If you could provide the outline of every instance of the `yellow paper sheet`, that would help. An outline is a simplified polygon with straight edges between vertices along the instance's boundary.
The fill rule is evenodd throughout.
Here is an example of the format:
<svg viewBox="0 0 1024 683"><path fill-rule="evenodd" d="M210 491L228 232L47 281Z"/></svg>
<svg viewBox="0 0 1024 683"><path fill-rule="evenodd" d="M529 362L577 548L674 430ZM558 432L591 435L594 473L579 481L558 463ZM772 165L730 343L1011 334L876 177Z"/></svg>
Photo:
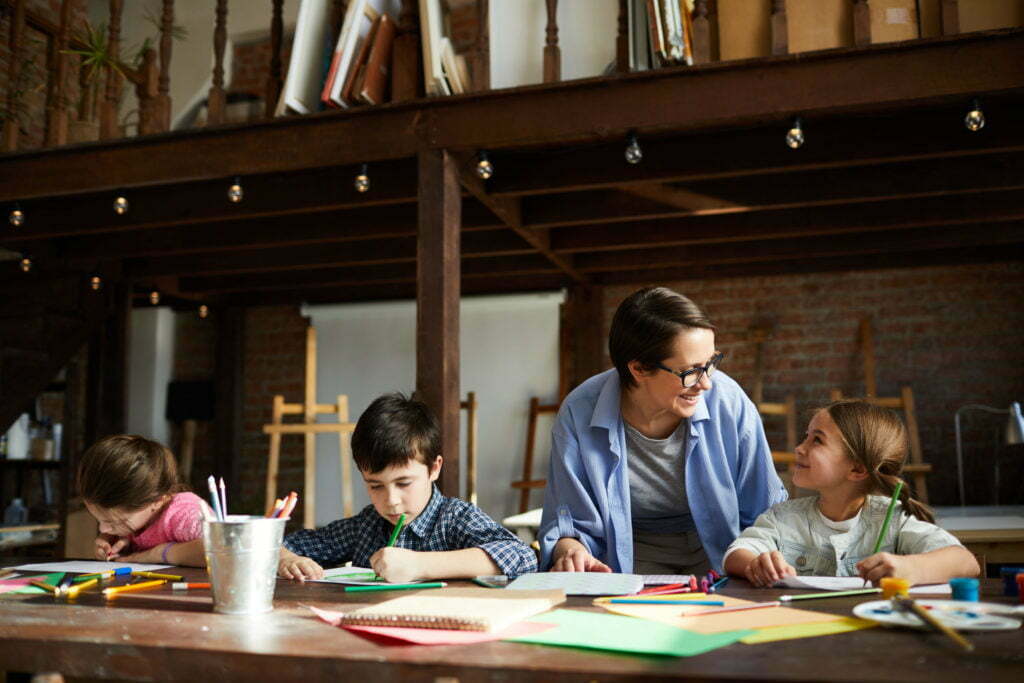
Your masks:
<svg viewBox="0 0 1024 683"><path fill-rule="evenodd" d="M849 617L851 618L842 618L838 621L781 626L758 629L756 633L742 638L741 642L748 644L753 644L793 639L821 636L848 632L878 626L875 622Z"/></svg>
<svg viewBox="0 0 1024 683"><path fill-rule="evenodd" d="M787 607L770 607L701 616L683 616L693 613L716 608L705 606L685 606L685 597L678 596L679 605L612 604L605 599L594 602L608 611L617 614L647 619L705 634L744 629L752 629L843 621L848 617ZM755 604L751 601L716 594L711 598L724 601L726 607ZM644 596L632 596L639 599Z"/></svg>

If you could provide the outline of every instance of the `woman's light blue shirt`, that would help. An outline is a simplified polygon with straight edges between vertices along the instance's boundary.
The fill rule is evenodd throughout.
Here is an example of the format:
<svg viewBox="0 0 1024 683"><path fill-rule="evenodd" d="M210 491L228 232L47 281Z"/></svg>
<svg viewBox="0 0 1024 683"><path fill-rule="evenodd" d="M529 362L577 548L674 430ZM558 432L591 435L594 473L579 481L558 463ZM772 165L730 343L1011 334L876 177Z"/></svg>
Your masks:
<svg viewBox="0 0 1024 683"><path fill-rule="evenodd" d="M553 427L550 464L540 531L541 569L550 568L554 544L562 537L577 537L594 557L608 564L614 572L633 572L633 545L625 430L620 408L620 380L614 368L585 381L565 398ZM720 567L724 553L729 544L765 510L788 497L774 467L760 417L754 405L735 381L720 371L714 374L712 388L704 393L691 419L685 464L685 486L691 512L704 547L713 567Z"/></svg>

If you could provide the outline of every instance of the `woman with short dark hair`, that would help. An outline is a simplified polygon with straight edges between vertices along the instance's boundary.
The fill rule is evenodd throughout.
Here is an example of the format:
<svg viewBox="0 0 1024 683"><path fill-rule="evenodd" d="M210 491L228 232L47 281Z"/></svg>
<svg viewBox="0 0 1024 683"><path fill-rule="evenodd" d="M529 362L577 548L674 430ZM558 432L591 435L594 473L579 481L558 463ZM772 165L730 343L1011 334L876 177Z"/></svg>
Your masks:
<svg viewBox="0 0 1024 683"><path fill-rule="evenodd" d="M717 370L724 356L715 346L715 328L695 303L670 289L659 287L640 289L621 303L612 321L608 346L615 368L588 379L565 398L553 428L550 468L540 532L541 566L557 571L610 571L646 574L702 574L721 565L724 549L768 507L788 497L774 469L763 427L755 406L734 380Z"/></svg>

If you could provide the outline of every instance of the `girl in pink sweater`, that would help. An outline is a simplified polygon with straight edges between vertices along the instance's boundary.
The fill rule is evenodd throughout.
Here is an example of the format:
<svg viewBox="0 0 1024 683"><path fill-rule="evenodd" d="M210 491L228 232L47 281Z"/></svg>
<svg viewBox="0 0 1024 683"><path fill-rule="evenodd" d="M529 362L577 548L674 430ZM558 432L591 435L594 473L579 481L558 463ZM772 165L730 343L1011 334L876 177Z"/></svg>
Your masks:
<svg viewBox="0 0 1024 683"><path fill-rule="evenodd" d="M116 435L103 438L85 452L78 467L77 480L78 488L88 510L98 520L100 533L95 542L95 556L100 560L194 566L205 566L202 537L203 501L179 481L174 455L162 444L134 435Z"/></svg>

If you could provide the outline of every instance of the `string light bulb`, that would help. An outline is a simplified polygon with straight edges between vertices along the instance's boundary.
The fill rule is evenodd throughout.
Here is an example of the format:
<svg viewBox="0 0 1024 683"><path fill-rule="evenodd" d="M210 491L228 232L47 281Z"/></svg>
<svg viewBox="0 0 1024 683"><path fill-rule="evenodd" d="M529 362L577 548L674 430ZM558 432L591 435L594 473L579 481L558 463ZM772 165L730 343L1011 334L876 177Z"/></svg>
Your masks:
<svg viewBox="0 0 1024 683"><path fill-rule="evenodd" d="M805 140L802 125L802 121L800 117L795 117L791 127L787 132L785 138L786 145L793 150L798 149L803 146Z"/></svg>
<svg viewBox="0 0 1024 683"><path fill-rule="evenodd" d="M26 273L30 272L33 264L29 257L23 257L20 262L20 267L23 272Z"/></svg>
<svg viewBox="0 0 1024 683"><path fill-rule="evenodd" d="M92 276L90 279L90 286L93 291L98 291L102 286L102 279L98 276Z"/></svg>
<svg viewBox="0 0 1024 683"><path fill-rule="evenodd" d="M198 315L200 319L206 319L209 314L209 309L207 305L203 304L198 307Z"/></svg>
<svg viewBox="0 0 1024 683"><path fill-rule="evenodd" d="M360 172L355 177L354 182L354 186L357 192L364 193L370 189L370 180L368 176L368 165L364 163L361 166Z"/></svg>
<svg viewBox="0 0 1024 683"><path fill-rule="evenodd" d="M153 290L149 295L149 299L150 303L154 306L158 305L160 301L160 294L157 290Z"/></svg>
<svg viewBox="0 0 1024 683"><path fill-rule="evenodd" d="M985 125L985 117L978 99L973 99L971 103L971 107L965 116L964 121L965 127L972 132L976 132L982 129Z"/></svg>
<svg viewBox="0 0 1024 683"><path fill-rule="evenodd" d="M227 194L230 202L234 203L238 203L242 201L244 193L244 191L241 184L240 177L236 176L233 182L229 187Z"/></svg>
<svg viewBox="0 0 1024 683"><path fill-rule="evenodd" d="M628 137L628 143L625 149L624 157L627 162L631 164L638 164L642 161L643 153L638 143L637 136L635 133L630 133Z"/></svg>
<svg viewBox="0 0 1024 683"><path fill-rule="evenodd" d="M113 209L117 215L123 215L127 213L129 208L129 201L122 195L118 195L113 202Z"/></svg>
<svg viewBox="0 0 1024 683"><path fill-rule="evenodd" d="M478 154L478 159L476 169L476 173L481 179L486 180L493 176L494 170L492 163L491 163L485 150L481 150Z"/></svg>
<svg viewBox="0 0 1024 683"><path fill-rule="evenodd" d="M19 205L15 204L9 215L9 222L14 227L20 227L25 222L25 216Z"/></svg>

